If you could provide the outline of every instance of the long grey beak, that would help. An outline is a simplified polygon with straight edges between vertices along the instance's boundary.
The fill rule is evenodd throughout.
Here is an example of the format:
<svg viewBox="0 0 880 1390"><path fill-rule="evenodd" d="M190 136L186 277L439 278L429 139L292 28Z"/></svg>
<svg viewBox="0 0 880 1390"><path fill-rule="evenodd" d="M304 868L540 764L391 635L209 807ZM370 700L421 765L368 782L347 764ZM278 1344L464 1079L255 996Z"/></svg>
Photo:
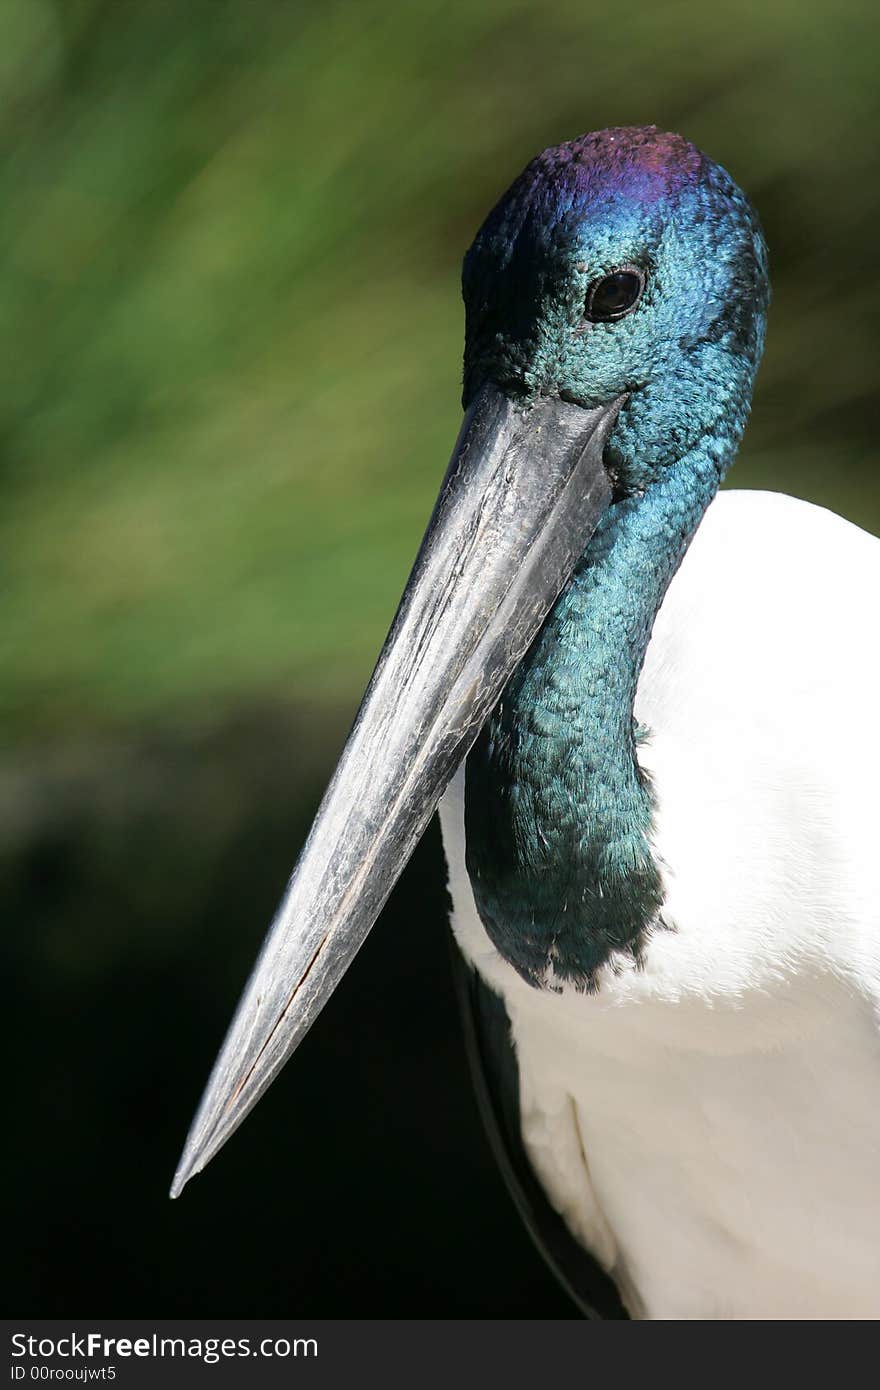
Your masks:
<svg viewBox="0 0 880 1390"><path fill-rule="evenodd" d="M591 411L552 397L522 409L491 384L482 389L467 414L432 517L394 621L346 745L210 1077L174 1179L172 1196L217 1153L283 1066L320 1011L374 923L449 782L572 571L612 494L601 453L622 400Z"/></svg>

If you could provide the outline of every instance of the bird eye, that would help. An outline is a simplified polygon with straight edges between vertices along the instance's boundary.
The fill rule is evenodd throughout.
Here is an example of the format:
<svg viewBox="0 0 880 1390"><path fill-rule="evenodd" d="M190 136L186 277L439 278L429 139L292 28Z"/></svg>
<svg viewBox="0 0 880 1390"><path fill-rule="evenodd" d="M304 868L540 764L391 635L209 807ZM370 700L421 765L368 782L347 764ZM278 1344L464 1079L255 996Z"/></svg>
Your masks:
<svg viewBox="0 0 880 1390"><path fill-rule="evenodd" d="M586 318L593 322L604 322L616 320L623 317L635 307L643 292L645 280L644 273L635 267L627 267L614 271L593 283L588 292L586 303Z"/></svg>

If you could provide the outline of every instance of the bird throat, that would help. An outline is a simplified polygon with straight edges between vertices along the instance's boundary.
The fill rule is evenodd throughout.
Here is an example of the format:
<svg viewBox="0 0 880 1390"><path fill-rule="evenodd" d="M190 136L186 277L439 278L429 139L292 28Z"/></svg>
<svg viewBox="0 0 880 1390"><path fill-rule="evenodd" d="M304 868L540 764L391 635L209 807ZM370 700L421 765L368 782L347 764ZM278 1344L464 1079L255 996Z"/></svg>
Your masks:
<svg viewBox="0 0 880 1390"><path fill-rule="evenodd" d="M651 733L636 726L633 710L637 685L654 621L669 583L717 486L723 469L707 454L689 458L687 472L657 481L646 493L617 501L603 517L573 575L483 728L466 764L465 818L467 866L479 915L493 944L526 981L538 987L596 990L600 968L616 955L640 961L652 929L662 926L663 888L651 844L654 792L637 759L638 743Z"/></svg>

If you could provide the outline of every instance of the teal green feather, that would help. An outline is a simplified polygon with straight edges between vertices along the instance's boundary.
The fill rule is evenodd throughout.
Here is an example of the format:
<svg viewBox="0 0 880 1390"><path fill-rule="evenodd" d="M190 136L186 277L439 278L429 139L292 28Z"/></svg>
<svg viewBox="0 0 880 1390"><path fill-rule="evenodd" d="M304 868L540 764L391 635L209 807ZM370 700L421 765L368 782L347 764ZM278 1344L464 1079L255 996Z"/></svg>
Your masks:
<svg viewBox="0 0 880 1390"><path fill-rule="evenodd" d="M465 399L487 378L527 401L538 391L554 391L590 407L629 393L606 449L606 464L615 484L615 501L588 543L579 566L485 726L467 762L465 807L468 868L480 917L498 949L530 983L594 988L599 968L618 953L640 960L651 929L662 926L662 874L652 852L653 791L637 762L633 703L654 620L671 579L740 442L760 354L769 293L763 240L753 211L727 174L678 138L642 130L606 132L539 157L490 216L465 261L467 321ZM626 262L645 268L648 288L636 311L616 324L584 325L582 305L590 280Z"/></svg>

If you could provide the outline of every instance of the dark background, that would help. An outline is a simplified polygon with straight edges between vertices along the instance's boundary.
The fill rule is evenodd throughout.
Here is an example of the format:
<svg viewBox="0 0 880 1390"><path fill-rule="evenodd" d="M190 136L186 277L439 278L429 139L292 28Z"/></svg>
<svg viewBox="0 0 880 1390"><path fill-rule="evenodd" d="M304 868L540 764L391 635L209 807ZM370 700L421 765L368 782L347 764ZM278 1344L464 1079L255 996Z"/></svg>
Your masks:
<svg viewBox="0 0 880 1390"><path fill-rule="evenodd" d="M683 132L729 168L758 206L770 241L775 298L752 424L732 485L777 488L826 504L878 532L880 488L876 449L878 25L871 3L595 3L591 0L297 3L268 0L0 0L0 315L6 347L0 372L0 876L6 1025L3 1170L6 1308L22 1315L570 1316L570 1308L533 1253L493 1169L469 1089L449 978L440 838L432 827L356 964L292 1064L228 1148L174 1205L165 1194L199 1091L333 763L394 608L458 427L461 256L486 210L536 150L595 127L651 121Z"/></svg>

